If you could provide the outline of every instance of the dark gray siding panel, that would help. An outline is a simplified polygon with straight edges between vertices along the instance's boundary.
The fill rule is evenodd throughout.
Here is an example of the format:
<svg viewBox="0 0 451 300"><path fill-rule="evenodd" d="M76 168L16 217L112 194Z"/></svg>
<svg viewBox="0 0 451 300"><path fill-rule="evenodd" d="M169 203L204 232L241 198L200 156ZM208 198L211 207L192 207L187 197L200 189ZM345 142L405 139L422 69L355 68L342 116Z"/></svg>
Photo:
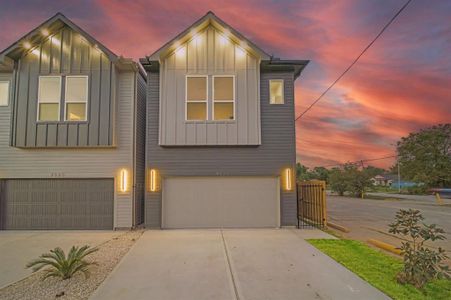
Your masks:
<svg viewBox="0 0 451 300"><path fill-rule="evenodd" d="M136 117L136 163L135 176L136 180L135 203L135 226L144 223L144 203L145 181L145 143L146 135L145 137L146 127L146 81L137 73L137 94Z"/></svg>
<svg viewBox="0 0 451 300"><path fill-rule="evenodd" d="M5 180L2 201L1 219L0 229L7 229L113 229L114 179L18 179L16 180Z"/></svg>
<svg viewBox="0 0 451 300"><path fill-rule="evenodd" d="M66 27L56 34L48 39L35 49L19 60L17 74L17 94L14 101L13 125L11 129L13 134L12 145L18 147L30 148L39 147L98 147L113 146L113 114L115 82L115 68L107 56L91 45L79 34ZM88 118L87 122L68 123L63 121L64 117L64 100L60 107L61 122L37 122L37 110L38 80L40 75L87 75L89 79Z"/></svg>
<svg viewBox="0 0 451 300"><path fill-rule="evenodd" d="M241 147L234 146L226 147L160 147L158 143L159 105L159 77L157 73L148 73L147 126L147 138L146 165L159 170L162 176L279 176L282 170L287 167L294 168L295 164L294 90L292 73L262 73L260 79L262 142L261 146ZM145 225L151 227L159 227L161 222L161 193L152 193L146 192ZM296 202L295 191L291 192L281 192L281 225L296 225ZM269 79L285 79L285 105L269 105Z"/></svg>

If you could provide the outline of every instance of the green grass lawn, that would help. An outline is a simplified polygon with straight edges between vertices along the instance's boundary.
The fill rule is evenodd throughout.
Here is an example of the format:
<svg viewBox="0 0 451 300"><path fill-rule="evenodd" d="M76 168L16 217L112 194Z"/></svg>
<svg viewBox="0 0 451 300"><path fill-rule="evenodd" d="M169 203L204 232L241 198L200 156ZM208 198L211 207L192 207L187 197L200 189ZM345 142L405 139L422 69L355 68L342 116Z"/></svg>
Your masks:
<svg viewBox="0 0 451 300"><path fill-rule="evenodd" d="M402 267L402 262L400 259L390 256L372 248L359 241L347 240L337 240L313 239L307 241L317 248L334 259L365 280L375 287L382 291L393 299L407 299L411 300L420 299L451 299L451 280L437 280L426 285L421 291L410 285L404 285L397 283L395 277Z"/></svg>

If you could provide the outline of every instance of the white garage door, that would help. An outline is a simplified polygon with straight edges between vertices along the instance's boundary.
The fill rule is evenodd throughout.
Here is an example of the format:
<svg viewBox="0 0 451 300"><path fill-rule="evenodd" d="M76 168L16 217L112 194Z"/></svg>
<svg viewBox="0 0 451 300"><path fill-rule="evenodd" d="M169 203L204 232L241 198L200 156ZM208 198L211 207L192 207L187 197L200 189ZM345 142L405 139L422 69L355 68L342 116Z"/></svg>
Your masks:
<svg viewBox="0 0 451 300"><path fill-rule="evenodd" d="M162 228L211 228L280 227L280 203L278 178L274 177L173 177L164 179L163 191Z"/></svg>

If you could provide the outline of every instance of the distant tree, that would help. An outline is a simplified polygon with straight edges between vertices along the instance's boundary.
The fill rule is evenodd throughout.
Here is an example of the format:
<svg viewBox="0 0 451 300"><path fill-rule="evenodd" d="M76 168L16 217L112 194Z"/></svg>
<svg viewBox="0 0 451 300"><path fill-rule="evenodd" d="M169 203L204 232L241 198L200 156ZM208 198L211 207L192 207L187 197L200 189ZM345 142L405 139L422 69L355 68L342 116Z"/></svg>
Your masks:
<svg viewBox="0 0 451 300"><path fill-rule="evenodd" d="M330 172L327 168L323 167L315 167L312 172L312 177L315 179L325 181L327 184L329 181L329 172Z"/></svg>
<svg viewBox="0 0 451 300"><path fill-rule="evenodd" d="M347 181L347 190L352 194L357 197L362 197L366 192L372 185L371 179L373 176L371 171L366 168L360 169L354 164L348 164L344 166L345 173L345 177Z"/></svg>
<svg viewBox="0 0 451 300"><path fill-rule="evenodd" d="M297 180L302 181L309 180L311 179L311 175L308 167L305 166L300 163L297 163L296 166L296 175Z"/></svg>
<svg viewBox="0 0 451 300"><path fill-rule="evenodd" d="M348 188L348 181L345 175L345 173L343 169L338 168L334 168L329 171L329 178L328 176L329 181L329 185L332 191L336 192L337 193L342 197L347 190Z"/></svg>
<svg viewBox="0 0 451 300"><path fill-rule="evenodd" d="M400 164L401 172L403 178L419 183L423 183L427 186L432 187L451 187L451 123L447 124L441 124L412 133L407 136L402 138L397 144L398 160Z"/></svg>
<svg viewBox="0 0 451 300"><path fill-rule="evenodd" d="M385 169L372 166L368 166L364 168L364 169L367 174L371 176L371 178L376 176L379 175L387 173L387 169L386 171Z"/></svg>

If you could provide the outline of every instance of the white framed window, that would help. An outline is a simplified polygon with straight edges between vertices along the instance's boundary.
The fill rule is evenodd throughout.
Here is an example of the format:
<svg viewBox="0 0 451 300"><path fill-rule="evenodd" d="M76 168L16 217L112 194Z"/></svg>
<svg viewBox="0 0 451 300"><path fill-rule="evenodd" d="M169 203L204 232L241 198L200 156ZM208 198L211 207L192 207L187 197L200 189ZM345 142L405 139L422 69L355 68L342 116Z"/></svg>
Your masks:
<svg viewBox="0 0 451 300"><path fill-rule="evenodd" d="M284 104L284 83L283 79L273 79L269 81L270 95L270 104Z"/></svg>
<svg viewBox="0 0 451 300"><path fill-rule="evenodd" d="M208 76L200 75L186 75L186 83L185 85L186 89L185 93L186 97L185 106L185 119L189 121L199 121L208 120Z"/></svg>
<svg viewBox="0 0 451 300"><path fill-rule="evenodd" d="M59 121L60 119L61 86L62 78L61 76L39 76L38 91L37 121Z"/></svg>
<svg viewBox="0 0 451 300"><path fill-rule="evenodd" d="M212 84L213 88L213 120L217 121L226 120L235 120L235 75L214 75Z"/></svg>
<svg viewBox="0 0 451 300"><path fill-rule="evenodd" d="M9 90L10 82L8 81L0 81L0 106L8 106L9 104Z"/></svg>
<svg viewBox="0 0 451 300"><path fill-rule="evenodd" d="M65 89L65 100L64 121L87 121L87 114L88 92L88 76L66 76Z"/></svg>

